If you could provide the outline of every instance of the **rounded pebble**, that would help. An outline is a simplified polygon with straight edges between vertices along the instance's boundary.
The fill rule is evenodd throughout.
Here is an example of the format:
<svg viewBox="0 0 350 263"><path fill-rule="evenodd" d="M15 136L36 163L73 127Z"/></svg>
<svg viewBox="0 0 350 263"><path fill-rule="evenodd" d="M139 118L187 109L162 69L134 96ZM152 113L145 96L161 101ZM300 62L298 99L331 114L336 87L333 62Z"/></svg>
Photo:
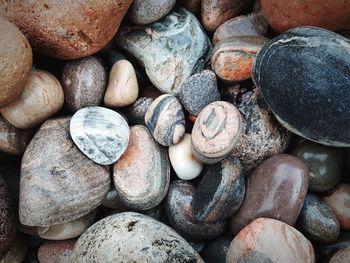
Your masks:
<svg viewBox="0 0 350 263"><path fill-rule="evenodd" d="M350 248L345 248L340 250L332 256L332 257L329 262L330 263L343 263L350 262Z"/></svg>
<svg viewBox="0 0 350 263"><path fill-rule="evenodd" d="M153 103L154 99L149 97L141 97L135 101L127 110L126 114L129 121L130 125L146 125L145 122L145 116L148 109L152 103Z"/></svg>
<svg viewBox="0 0 350 263"><path fill-rule="evenodd" d="M72 240L56 241L45 241L40 247L38 251L38 258L40 263L68 263L72 262L71 260L71 256L74 246L76 242L76 239L70 239Z"/></svg>

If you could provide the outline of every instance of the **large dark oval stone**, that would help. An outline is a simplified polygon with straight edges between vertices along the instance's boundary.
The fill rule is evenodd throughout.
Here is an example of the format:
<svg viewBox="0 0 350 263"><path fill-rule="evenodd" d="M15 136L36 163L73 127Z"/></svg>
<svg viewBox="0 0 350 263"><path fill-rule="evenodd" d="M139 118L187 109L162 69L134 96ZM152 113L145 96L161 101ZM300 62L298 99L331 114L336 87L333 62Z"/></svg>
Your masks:
<svg viewBox="0 0 350 263"><path fill-rule="evenodd" d="M301 136L325 145L340 146L350 146L350 140L350 85L350 41L340 35L324 29L313 27L299 27L290 30L272 40L261 49L257 56L253 69L253 78L256 84L260 88L267 103L281 123L289 130Z"/></svg>

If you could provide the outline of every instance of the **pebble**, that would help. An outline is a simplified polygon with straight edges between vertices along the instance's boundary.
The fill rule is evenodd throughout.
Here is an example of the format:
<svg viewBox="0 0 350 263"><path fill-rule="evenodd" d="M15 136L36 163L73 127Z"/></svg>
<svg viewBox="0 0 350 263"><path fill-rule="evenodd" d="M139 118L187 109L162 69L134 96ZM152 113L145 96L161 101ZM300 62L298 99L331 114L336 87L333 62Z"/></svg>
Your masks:
<svg viewBox="0 0 350 263"><path fill-rule="evenodd" d="M159 21L148 26L141 26L125 23L118 32L116 41L118 45L136 58L145 67L146 73L153 84L162 92L176 94L182 83L194 73L201 72L207 62L210 58L211 44L209 39L205 33L196 17L191 13L184 9L176 6L168 15Z"/></svg>
<svg viewBox="0 0 350 263"><path fill-rule="evenodd" d="M203 27L205 28L207 32L213 32L222 24L226 21L238 15L247 8L250 3L250 0L240 0L236 1L226 0L201 0L201 19Z"/></svg>
<svg viewBox="0 0 350 263"><path fill-rule="evenodd" d="M132 212L126 212L113 215L97 222L84 233L78 240L74 248L71 258L71 262L93 262L91 261L101 262L164 262L174 263L181 262L203 262L198 253L192 248L190 244L172 229L162 223L144 215Z"/></svg>
<svg viewBox="0 0 350 263"><path fill-rule="evenodd" d="M201 0L177 0L178 4L182 6L197 16L200 14L201 8Z"/></svg>
<svg viewBox="0 0 350 263"><path fill-rule="evenodd" d="M104 98L104 105L111 108L124 107L129 105L135 102L138 97L139 91L137 79L135 71L132 64L128 61L123 59L116 62L113 66L110 72L108 86Z"/></svg>
<svg viewBox="0 0 350 263"><path fill-rule="evenodd" d="M145 25L153 23L167 15L171 10L174 6L177 0L156 0L158 1L150 0L134 0L129 10L128 15L129 18L133 23L141 25Z"/></svg>
<svg viewBox="0 0 350 263"><path fill-rule="evenodd" d="M199 222L215 222L227 219L237 212L242 203L245 193L245 182L241 164L238 159L232 156L229 156L220 162L210 166L206 166L202 174L202 178L193 197L192 204L193 215Z"/></svg>
<svg viewBox="0 0 350 263"><path fill-rule="evenodd" d="M206 263L225 263L226 261L227 252L229 248L232 238L226 236L222 236L206 244L203 250L203 259L204 259Z"/></svg>
<svg viewBox="0 0 350 263"><path fill-rule="evenodd" d="M82 217L66 223L60 224L44 227L38 227L38 234L41 238L51 240L65 240L75 238L79 236L94 222L96 215L97 210L93 210L93 211Z"/></svg>
<svg viewBox="0 0 350 263"><path fill-rule="evenodd" d="M333 255L329 262L330 263L341 263L350 262L350 248L345 248L347 249L342 249L338 251L335 255Z"/></svg>
<svg viewBox="0 0 350 263"><path fill-rule="evenodd" d="M140 97L127 109L126 114L127 117L129 121L130 125L146 125L145 122L145 116L148 109L152 103L153 103L154 99L150 97Z"/></svg>
<svg viewBox="0 0 350 263"><path fill-rule="evenodd" d="M178 180L171 183L164 203L165 210L170 226L174 228L180 235L184 236L187 240L194 241L204 241L217 238L225 231L225 223L220 221L213 223L206 223L198 222L194 217L191 203L196 192L196 188L190 183L186 181Z"/></svg>
<svg viewBox="0 0 350 263"><path fill-rule="evenodd" d="M38 251L38 258L40 263L68 263L72 262L70 258L75 244L76 243L76 239L70 239L72 240L54 241L45 241L40 247Z"/></svg>
<svg viewBox="0 0 350 263"><path fill-rule="evenodd" d="M114 184L116 188L118 195L126 206L135 209L145 210L156 207L162 201L168 190L170 178L170 165L166 149L156 143L147 128L140 125L130 127L130 141L128 147L125 152L118 161L114 164L113 173Z"/></svg>
<svg viewBox="0 0 350 263"><path fill-rule="evenodd" d="M28 145L33 135L33 131L29 129L25 130L19 129L14 126L5 119L4 119L2 115L0 115L0 150L6 153L11 154L18 155L23 154L23 153Z"/></svg>
<svg viewBox="0 0 350 263"><path fill-rule="evenodd" d="M0 30L2 35L0 41L0 55L1 59L0 64L0 108L8 105L11 103L22 93L32 66L32 51L27 39L19 30L15 25L2 18L1 11L3 4L0 7Z"/></svg>
<svg viewBox="0 0 350 263"><path fill-rule="evenodd" d="M192 153L191 138L191 134L186 133L182 139L178 144L170 146L168 150L169 154L169 158L172 166L178 178L185 180L192 180L199 176L203 168L203 164L196 160Z"/></svg>
<svg viewBox="0 0 350 263"><path fill-rule="evenodd" d="M117 161L127 148L129 142L130 130L128 125L124 118L118 113L110 109L94 106L96 107L86 107L76 112L71 119L70 124L70 132L72 139L77 147L89 158L95 162L102 165L110 165Z"/></svg>
<svg viewBox="0 0 350 263"><path fill-rule="evenodd" d="M30 226L48 226L65 223L80 218L96 208L102 201L110 188L109 168L98 165L84 156L74 144L70 137L69 130L70 117L60 117L45 122L37 132L24 153L21 165L20 192L19 205L19 217L22 224Z"/></svg>
<svg viewBox="0 0 350 263"><path fill-rule="evenodd" d="M230 102L236 106L241 113L242 121L242 132L232 152L232 154L239 159L243 167L245 174L249 175L262 161L275 154L281 153L285 151L290 142L290 133L280 124L278 122L264 101L259 90L254 85L250 84L240 84L229 87L224 90L222 96L223 100Z"/></svg>
<svg viewBox="0 0 350 263"><path fill-rule="evenodd" d="M110 41L117 31L122 20L133 0L115 0L82 2L76 1L63 2L54 0L39 0L34 2L28 1L6 1L0 7L0 15L17 25L26 35L34 50L43 54L61 59L74 59L84 57L96 52L101 49Z"/></svg>
<svg viewBox="0 0 350 263"><path fill-rule="evenodd" d="M264 218L258 218L243 229L233 240L230 245L227 255L226 262L228 263L241 262L263 262L270 263L275 262L294 263L296 262L311 263L315 262L314 250L312 244L298 231L294 228L284 223L274 219Z"/></svg>
<svg viewBox="0 0 350 263"><path fill-rule="evenodd" d="M212 43L215 45L220 42L228 38L238 36L265 36L267 33L269 28L266 20L263 15L255 13L250 13L250 14L238 16L227 21L218 27L214 33Z"/></svg>
<svg viewBox="0 0 350 263"><path fill-rule="evenodd" d="M309 189L314 192L324 192L329 190L339 183L338 182L341 178L344 166L344 154L341 148L335 148L329 147L312 142L308 141L304 141L297 145L293 151L293 154L302 159L307 165L309 169Z"/></svg>
<svg viewBox="0 0 350 263"><path fill-rule="evenodd" d="M123 211L126 210L126 207L122 201L122 200L115 189L111 189L107 194L101 204L104 207L119 211L119 210Z"/></svg>
<svg viewBox="0 0 350 263"><path fill-rule="evenodd" d="M331 208L327 206L324 202L315 195L309 193L305 198L304 204L302 209L299 215L298 222L298 227L310 240L321 243L329 243L334 242L338 238L340 231L340 226L338 221L336 217Z"/></svg>
<svg viewBox="0 0 350 263"><path fill-rule="evenodd" d="M39 125L59 111L63 105L64 101L64 93L60 83L51 73L41 70L32 70L23 91L19 97L8 106L1 109L1 113L5 119L6 119L14 126L21 129L27 129L35 127Z"/></svg>
<svg viewBox="0 0 350 263"><path fill-rule="evenodd" d="M67 107L72 113L85 107L96 106L100 105L102 103L107 83L107 73L100 61L96 57L89 56L81 59L68 62L64 67L62 74L62 84L65 94Z"/></svg>
<svg viewBox="0 0 350 263"><path fill-rule="evenodd" d="M145 116L145 122L148 128L152 134L155 140L160 144L164 146L168 146L176 144L180 142L185 133L185 117L180 103L176 97L168 94L164 94L155 99L148 109Z"/></svg>
<svg viewBox="0 0 350 263"><path fill-rule="evenodd" d="M233 83L243 81L248 79L252 77L252 66L258 52L266 43L268 39L262 36L236 36L234 37L227 38L220 42L216 44L213 50L211 61L211 65L213 70L222 81L229 83Z"/></svg>
<svg viewBox="0 0 350 263"><path fill-rule="evenodd" d="M25 257L27 253L28 249L27 241L23 235L19 233L16 233L16 236L11 246L8 251L4 257L0 259L0 263L20 263L24 262Z"/></svg>
<svg viewBox="0 0 350 263"><path fill-rule="evenodd" d="M342 183L338 185L328 193L322 199L332 210L336 216L342 228L346 230L350 230L350 185Z"/></svg>
<svg viewBox="0 0 350 263"><path fill-rule="evenodd" d="M350 29L350 22L348 18L350 11L350 6L348 2L339 0L337 1L328 0L320 2L316 0L293 1L283 0L261 0L260 3L262 12L270 25L275 31L280 33L295 27L308 25L309 26L315 26L329 29L333 31L338 31L348 29Z"/></svg>
<svg viewBox="0 0 350 263"><path fill-rule="evenodd" d="M324 29L311 27L299 27L291 30L275 38L263 47L258 54L253 69L253 79L262 92L263 96L269 107L283 125L292 132L305 138L321 144L332 146L350 146L350 133L344 131L350 130L350 123L348 119L350 112L350 90L348 86L350 79L350 71L342 70L350 67L350 40Z"/></svg>
<svg viewBox="0 0 350 263"><path fill-rule="evenodd" d="M214 72L209 70L204 70L203 72L195 74L190 77L184 81L179 90L178 97L185 109L191 114L197 117L201 111L208 105L213 102L220 100L220 96L217 83L216 76Z"/></svg>
<svg viewBox="0 0 350 263"><path fill-rule="evenodd" d="M192 131L192 150L195 158L201 162L208 164L212 164L220 161L221 160L232 151L240 135L242 126L242 122L240 114L236 107L230 103L222 101L218 101L210 104L203 109L197 118Z"/></svg>
<svg viewBox="0 0 350 263"><path fill-rule="evenodd" d="M294 225L302 208L308 187L308 169L305 163L298 158L287 154L276 154L261 163L247 179L245 196L243 203L238 211L231 220L230 224L232 232L236 234L254 219L261 217L265 217L277 219L290 225Z"/></svg>

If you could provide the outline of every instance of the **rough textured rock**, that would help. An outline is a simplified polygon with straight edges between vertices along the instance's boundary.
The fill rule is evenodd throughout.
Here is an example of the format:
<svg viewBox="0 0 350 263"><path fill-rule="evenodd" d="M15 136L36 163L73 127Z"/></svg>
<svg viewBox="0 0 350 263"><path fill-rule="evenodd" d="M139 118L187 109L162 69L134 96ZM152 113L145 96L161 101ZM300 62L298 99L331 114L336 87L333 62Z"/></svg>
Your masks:
<svg viewBox="0 0 350 263"><path fill-rule="evenodd" d="M70 258L75 244L76 243L76 239L70 239L72 240L56 241L45 241L40 247L38 251L38 258L40 262L41 263L69 263L71 262Z"/></svg>

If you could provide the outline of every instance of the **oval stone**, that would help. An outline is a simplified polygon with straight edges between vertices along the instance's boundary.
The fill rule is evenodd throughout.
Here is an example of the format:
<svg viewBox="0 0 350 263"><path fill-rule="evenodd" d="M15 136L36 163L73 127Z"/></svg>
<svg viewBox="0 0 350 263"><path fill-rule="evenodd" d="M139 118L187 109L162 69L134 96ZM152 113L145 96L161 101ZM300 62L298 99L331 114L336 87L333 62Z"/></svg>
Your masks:
<svg viewBox="0 0 350 263"><path fill-rule="evenodd" d="M202 263L203 261L198 254L187 241L186 241L172 229L162 223L144 215L132 212L127 212L116 214L99 221L89 228L78 240L74 248L71 258L71 262L90 262L94 260L98 262L110 262L114 261L123 262L154 262L167 263L187 262Z"/></svg>
<svg viewBox="0 0 350 263"><path fill-rule="evenodd" d="M262 92L263 96L270 108L282 124L291 131L305 138L321 144L333 146L350 146L350 122L350 91L349 87L350 77L350 40L324 29L311 27L298 27L290 30L272 40L261 49L257 56L253 69L253 79Z"/></svg>
<svg viewBox="0 0 350 263"><path fill-rule="evenodd" d="M276 154L261 163L247 179L245 198L241 207L231 220L231 229L235 235L254 219L261 217L265 217L277 219L290 225L294 225L302 208L303 203L308 189L308 169L305 163L299 159L291 155L285 154Z"/></svg>
<svg viewBox="0 0 350 263"><path fill-rule="evenodd" d="M70 239L72 240L56 241L46 241L42 244L38 250L38 258L40 263L69 263L71 262L70 258L75 244L76 243L76 239Z"/></svg>
<svg viewBox="0 0 350 263"><path fill-rule="evenodd" d="M155 207L160 203L166 194L169 186L170 176L170 166L166 149L155 142L147 128L140 125L131 127L130 133L130 142L125 152L118 161L114 164L113 171L114 184L116 188L118 195L127 207L136 209L145 210Z"/></svg>
<svg viewBox="0 0 350 263"><path fill-rule="evenodd" d="M332 257L329 262L330 263L341 263L350 262L350 248L345 248L340 250L332 256Z"/></svg>

